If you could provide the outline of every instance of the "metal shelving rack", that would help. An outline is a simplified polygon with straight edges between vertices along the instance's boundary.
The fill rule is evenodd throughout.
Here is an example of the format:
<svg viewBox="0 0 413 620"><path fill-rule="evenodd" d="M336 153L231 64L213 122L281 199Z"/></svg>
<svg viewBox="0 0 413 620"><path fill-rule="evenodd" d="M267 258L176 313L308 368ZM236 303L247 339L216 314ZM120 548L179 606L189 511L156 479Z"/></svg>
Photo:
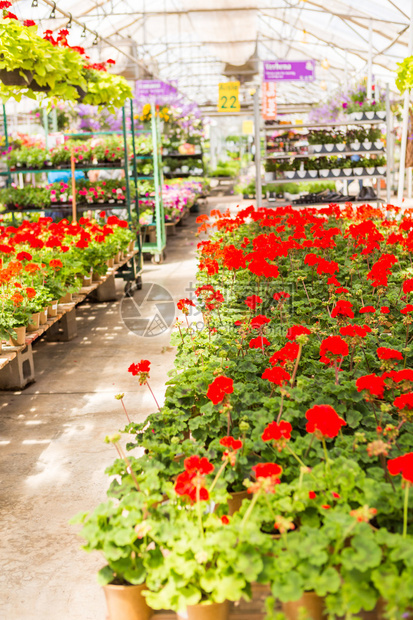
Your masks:
<svg viewBox="0 0 413 620"><path fill-rule="evenodd" d="M341 121L324 123L313 123L266 126L265 131L266 137L269 133L282 132L288 130L316 129L372 125L381 125L386 124L387 136L386 145L386 149L380 150L369 150L361 149L357 151L350 151L348 150L340 151L305 153L279 153L273 152L271 156L266 156L264 160L275 161L295 158L308 159L315 157L325 157L345 155L357 155L361 156L369 154L386 154L387 163L389 163L390 104L389 101L389 93L387 89L386 98L386 117L369 119ZM293 183L341 180L345 181L369 179L381 179L389 176L387 170L385 174L364 174L358 175L352 172L349 176L344 174L337 176L330 174L326 177L322 176L311 177L306 175L303 178L296 175L292 178L275 179L267 182L275 185L279 185L289 183ZM377 203L383 202L380 196L380 182L378 182ZM389 186L387 192L387 199L389 202ZM267 152L267 141L265 141L266 154ZM347 186L344 191L347 192Z"/></svg>
<svg viewBox="0 0 413 620"><path fill-rule="evenodd" d="M78 137L93 137L99 135L122 135L124 143L124 159L123 164L105 165L76 165L76 170L86 172L92 170L125 170L126 202L122 204L81 204L76 206L76 211L103 210L127 210L129 223L132 223L132 213L129 180L130 182L129 166L128 135L125 106L122 110L122 131L86 132L64 134L65 137L73 138ZM130 292L133 280L138 288L142 287L143 252L138 210L137 235L137 246L138 252L118 271L117 276L126 281L125 291ZM31 168L22 168L3 172L11 179L14 174L37 174L62 171L68 169L68 164L57 167L48 167L43 169ZM68 211L71 215L72 209L71 205L54 203L45 209L26 209L5 211L13 215L17 213L37 213L47 210L61 212L63 217ZM136 201L138 201L138 180L144 178L149 180L153 177L138 177L135 164L133 178L136 189ZM4 105L3 108L3 123L5 130L6 146L8 146L7 119ZM133 149L135 144L132 131L132 137ZM133 116L130 123L133 129ZM47 137L47 123L45 127Z"/></svg>
<svg viewBox="0 0 413 620"><path fill-rule="evenodd" d="M159 123L156 117L156 110L154 104L151 105L151 114L150 129L135 129L134 124L134 112L133 101L130 99L130 108L132 135L133 151L133 157L132 161L133 171L133 177L135 181L135 200L137 217L139 222L140 212L141 196L139 195L137 181L141 179L150 180L154 181L155 222L149 235L152 239L142 243L142 252L146 252L152 254L154 262L163 262L165 255L166 239L165 216L162 195L162 189L163 181L162 176L161 153L161 144L159 132ZM152 136L152 153L145 155L136 155L135 139L138 134L148 134ZM139 177L137 173L136 159L152 159L153 167L153 175L150 177Z"/></svg>

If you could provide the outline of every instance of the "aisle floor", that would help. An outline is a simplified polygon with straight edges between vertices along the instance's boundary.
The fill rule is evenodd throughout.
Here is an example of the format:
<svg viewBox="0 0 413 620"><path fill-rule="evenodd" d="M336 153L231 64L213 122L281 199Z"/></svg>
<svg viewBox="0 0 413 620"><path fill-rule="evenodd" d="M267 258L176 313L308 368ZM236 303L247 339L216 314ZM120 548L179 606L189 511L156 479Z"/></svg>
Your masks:
<svg viewBox="0 0 413 620"><path fill-rule="evenodd" d="M67 521L77 512L90 510L104 499L109 480L103 471L116 457L115 448L104 443L104 437L115 433L127 423L121 405L113 396L124 391L124 402L133 421L142 421L154 408L149 391L127 372L128 365L143 358L151 360L151 386L161 402L168 372L173 366L175 351L169 344L170 329L155 337L141 337L127 330L120 314L124 286L118 280L118 301L102 303L85 302L78 309L78 336L69 343L38 342L34 348L36 382L20 392L0 392L0 520L2 569L0 573L0 620L105 620L105 606L103 593L96 583L96 571L104 564L98 554L87 554L80 549L81 540ZM175 300L188 295L187 288L196 280L196 218L192 214L168 241L166 262L160 266L145 262L144 285L152 282L165 287ZM220 207L226 198L209 199L208 209ZM235 208L234 199L229 200Z"/></svg>

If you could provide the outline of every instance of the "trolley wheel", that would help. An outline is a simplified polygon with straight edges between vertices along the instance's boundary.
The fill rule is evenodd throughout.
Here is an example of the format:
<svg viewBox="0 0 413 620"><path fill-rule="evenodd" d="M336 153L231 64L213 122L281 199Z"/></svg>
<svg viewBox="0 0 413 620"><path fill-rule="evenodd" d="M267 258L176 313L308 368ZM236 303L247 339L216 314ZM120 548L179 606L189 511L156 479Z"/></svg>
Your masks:
<svg viewBox="0 0 413 620"><path fill-rule="evenodd" d="M133 290L133 285L131 281L127 281L124 287L125 296L130 297L132 296Z"/></svg>
<svg viewBox="0 0 413 620"><path fill-rule="evenodd" d="M165 262L166 258L166 251L164 250L163 249L161 253L157 253L152 256L151 262L154 264L161 264Z"/></svg>
<svg viewBox="0 0 413 620"><path fill-rule="evenodd" d="M137 290L142 290L143 283L142 281L142 277L139 275L138 275L135 280Z"/></svg>

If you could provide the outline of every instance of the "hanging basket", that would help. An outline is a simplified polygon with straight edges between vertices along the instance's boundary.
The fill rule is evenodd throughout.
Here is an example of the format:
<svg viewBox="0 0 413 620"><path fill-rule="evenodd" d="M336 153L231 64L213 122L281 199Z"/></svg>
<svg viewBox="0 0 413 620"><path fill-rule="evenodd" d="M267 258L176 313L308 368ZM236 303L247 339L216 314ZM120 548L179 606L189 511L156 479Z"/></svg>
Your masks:
<svg viewBox="0 0 413 620"><path fill-rule="evenodd" d="M35 78L34 78L30 84L30 89L34 92L43 93L47 93L50 91L50 87L47 85L43 86L39 85Z"/></svg>
<svg viewBox="0 0 413 620"><path fill-rule="evenodd" d="M0 79L4 85L9 86L29 86L33 78L33 74L31 71L16 69L9 71L6 69L0 69Z"/></svg>
<svg viewBox="0 0 413 620"><path fill-rule="evenodd" d="M74 86L74 87L77 92L79 96L79 97L77 100L77 102L82 102L88 93L79 86L77 85Z"/></svg>

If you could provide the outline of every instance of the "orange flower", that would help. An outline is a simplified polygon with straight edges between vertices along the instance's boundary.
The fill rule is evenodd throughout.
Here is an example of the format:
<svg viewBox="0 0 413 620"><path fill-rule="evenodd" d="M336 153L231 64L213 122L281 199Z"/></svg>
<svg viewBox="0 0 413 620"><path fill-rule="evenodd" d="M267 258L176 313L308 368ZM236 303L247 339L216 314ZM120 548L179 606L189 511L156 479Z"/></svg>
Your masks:
<svg viewBox="0 0 413 620"><path fill-rule="evenodd" d="M35 297L36 295L36 290L30 287L29 287L27 288L26 289L26 293L28 298L31 299Z"/></svg>

